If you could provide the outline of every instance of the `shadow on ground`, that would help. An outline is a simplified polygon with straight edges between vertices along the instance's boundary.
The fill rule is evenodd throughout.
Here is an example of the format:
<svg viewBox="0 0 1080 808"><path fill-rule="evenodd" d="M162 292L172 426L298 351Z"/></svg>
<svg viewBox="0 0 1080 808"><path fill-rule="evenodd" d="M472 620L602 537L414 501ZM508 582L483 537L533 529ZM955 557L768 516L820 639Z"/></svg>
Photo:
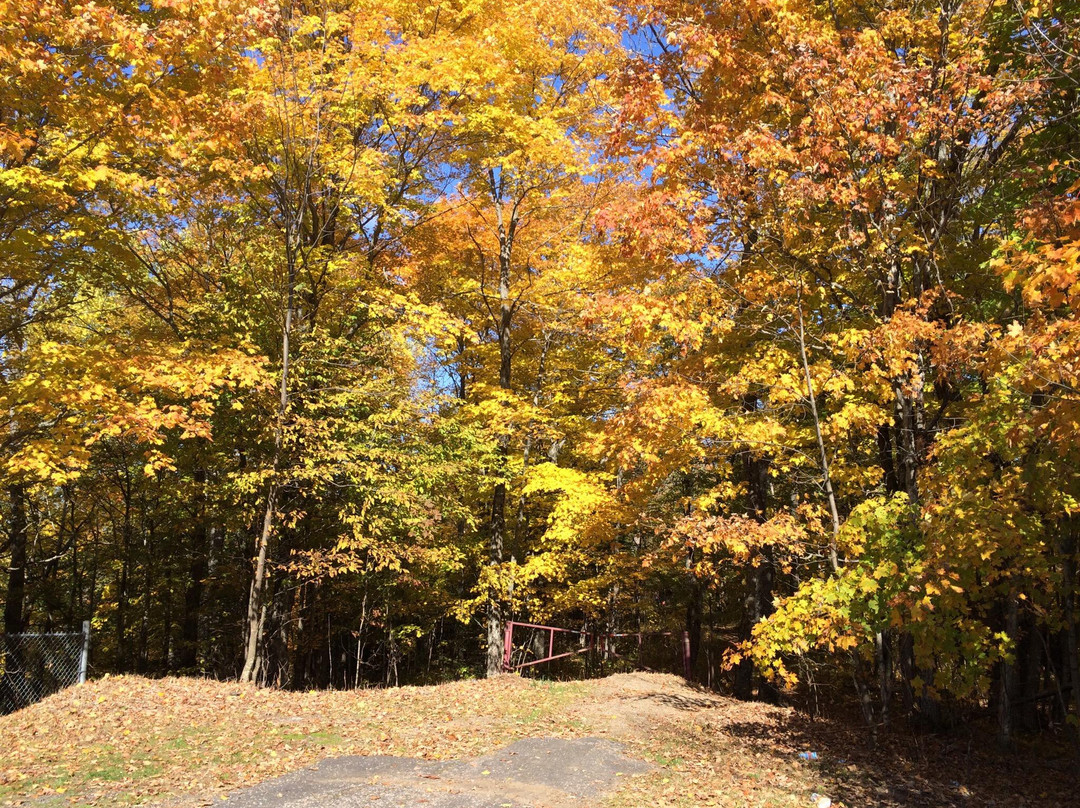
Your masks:
<svg viewBox="0 0 1080 808"><path fill-rule="evenodd" d="M1080 806L1080 761L1065 743L1043 743L1037 748L1020 745L1013 752L1001 753L996 749L993 729L973 726L947 735L934 735L900 725L879 732L876 743L855 715L841 720L813 720L804 713L786 711L774 714L772 720L735 720L721 723L723 733L737 743L759 754L775 754L781 748L800 765L816 771L824 790L845 806L877 806L881 808L956 808L1044 806ZM806 762L798 755L812 752L817 758Z"/></svg>
<svg viewBox="0 0 1080 808"><path fill-rule="evenodd" d="M674 802L681 805L678 792L732 806L813 805L823 794L838 808L1055 808L1080 807L1080 760L1065 731L1019 740L1013 752L998 752L993 726L970 724L946 734L932 734L900 722L878 732L875 744L857 709L847 711L836 705L825 705L830 717L817 719L798 709L759 702L742 702L671 677L636 675L615 676L597 685L603 694L598 712L611 718L611 736L626 739L643 754L664 763L664 770L652 779L671 784L667 790L654 783L648 793L663 802L674 789ZM619 805L650 806L659 803L620 799Z"/></svg>

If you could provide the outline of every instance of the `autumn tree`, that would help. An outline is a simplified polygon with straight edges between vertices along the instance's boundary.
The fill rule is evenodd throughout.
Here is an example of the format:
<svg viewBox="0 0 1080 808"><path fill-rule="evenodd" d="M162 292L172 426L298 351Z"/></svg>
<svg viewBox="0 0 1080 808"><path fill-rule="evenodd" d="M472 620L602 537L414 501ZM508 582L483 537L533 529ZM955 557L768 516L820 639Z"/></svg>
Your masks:
<svg viewBox="0 0 1080 808"><path fill-rule="evenodd" d="M533 435L546 419L540 406L560 338L556 313L563 297L571 296L583 273L590 272L589 257L573 249L582 242L605 191L605 169L597 160L601 114L607 101L604 79L618 65L612 11L603 3L536 5L532 3L491 2L482 14L442 23L454 39L443 47L440 72L428 85L453 96L452 111L460 147L452 156L453 187L440 203L443 211L423 237L439 240L437 251L422 247L420 277L430 296L460 318L448 346L460 383L459 392L484 422L497 448L489 474L492 482L487 521L488 559L479 594L487 609L487 674L502 671L504 614L508 605L504 571L512 486L521 480L512 453L521 452L527 466Z"/></svg>
<svg viewBox="0 0 1080 808"><path fill-rule="evenodd" d="M641 55L628 74L616 149L649 164L651 188L632 222L628 245L661 250L726 315L681 366L679 381L715 413L694 423L703 447L734 446L769 468L758 490L768 492L768 514L801 513L820 550L801 547L795 556L818 570L754 630L757 663L767 668L792 651L851 649L860 688L868 688L867 656L879 669L881 707L889 705L894 664L903 669L907 702L920 695L923 714L936 720L932 685L965 693L973 681L949 678L928 660L954 638L925 638L919 626L942 593L966 591L952 563L938 563L922 607L906 618L896 610L907 601L897 570L919 566L908 553L924 539L937 473L930 473L956 428L974 415L965 406L989 380L979 358L1012 306L987 261L1013 223L1031 148L1042 142L1059 100L1042 81L1047 69L1032 57L1027 14L1002 4L958 3L932 11L916 5L868 9L818 4L738 6L720 3L701 8L676 4L638 13L630 25ZM967 614L971 631L949 657L966 656L989 639L996 616ZM704 500L722 514L736 504L729 487ZM748 510L756 514L754 475L745 474ZM774 554L791 541L774 533ZM954 482L962 472L954 465L944 477ZM1007 645L989 654L1003 660ZM731 423L743 424L732 440Z"/></svg>
<svg viewBox="0 0 1080 808"><path fill-rule="evenodd" d="M107 290L118 266L125 264L128 233L145 212L163 206L174 186L178 161L164 158L165 143L182 154L202 105L225 90L244 38L234 25L239 18L257 27L263 13L257 5L189 6L162 13L105 4L80 8L48 3L31 9L8 3L3 10L3 62L10 78L4 108L0 235L10 259L2 295L0 347L5 415L3 473L9 494L11 571L5 607L5 631L19 631L28 618L23 602L26 581L29 501L32 485L55 486L70 482L84 472L93 444L112 435L125 435L151 448L170 429L202 431L205 400L215 386L244 371L229 367L230 357L199 350L178 365L183 350L172 346L162 354L131 339L130 322L108 312L113 301ZM158 392L172 401L159 409ZM221 365L211 372L206 361Z"/></svg>

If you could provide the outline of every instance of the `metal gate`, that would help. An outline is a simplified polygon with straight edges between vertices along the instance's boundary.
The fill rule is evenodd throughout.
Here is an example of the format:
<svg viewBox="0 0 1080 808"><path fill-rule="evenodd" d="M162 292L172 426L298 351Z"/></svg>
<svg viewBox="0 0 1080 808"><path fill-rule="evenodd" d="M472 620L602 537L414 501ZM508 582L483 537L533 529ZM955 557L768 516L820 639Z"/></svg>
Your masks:
<svg viewBox="0 0 1080 808"><path fill-rule="evenodd" d="M594 655L598 654L630 663L636 667L642 668L642 650L647 639L656 637L673 638L677 636L674 632L646 632L614 633L594 632L513 621L508 621L505 628L503 666L504 672L513 672L544 663L584 654ZM514 660L514 629L528 629L534 636L539 632L546 633L546 641L534 651L536 658ZM685 678L691 679L689 634L683 631L679 644L678 659L672 659L673 666L678 665ZM619 640L636 640L637 656L633 658L615 650ZM562 639L576 642L576 647L556 653L556 636Z"/></svg>

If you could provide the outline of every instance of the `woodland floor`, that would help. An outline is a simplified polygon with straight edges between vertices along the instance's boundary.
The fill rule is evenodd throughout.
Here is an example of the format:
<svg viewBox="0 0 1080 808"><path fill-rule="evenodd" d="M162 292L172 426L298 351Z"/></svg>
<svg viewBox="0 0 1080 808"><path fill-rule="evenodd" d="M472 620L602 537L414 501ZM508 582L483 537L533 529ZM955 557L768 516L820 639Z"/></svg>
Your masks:
<svg viewBox="0 0 1080 808"><path fill-rule="evenodd" d="M638 673L587 682L547 683L510 676L429 687L363 691L292 693L196 679L108 678L66 691L0 721L0 805L46 807L69 805L156 805L178 808L214 805L358 805L503 806L629 808L669 806L810 807L824 794L835 806L905 808L940 806L1080 806L1078 762L1069 750L1054 745L1025 746L1004 758L986 747L990 738L973 733L940 738L893 731L870 752L863 729L846 722L812 721L795 709L744 703L692 688L674 676ZM333 802L326 795L347 786L352 797ZM817 761L800 760L801 751L816 751Z"/></svg>

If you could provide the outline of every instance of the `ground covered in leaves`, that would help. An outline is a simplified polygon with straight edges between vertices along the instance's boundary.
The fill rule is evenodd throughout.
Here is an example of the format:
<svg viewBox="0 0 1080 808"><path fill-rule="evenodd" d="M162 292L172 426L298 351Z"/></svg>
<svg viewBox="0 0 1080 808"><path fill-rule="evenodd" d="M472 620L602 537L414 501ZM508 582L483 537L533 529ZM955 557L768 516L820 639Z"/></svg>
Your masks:
<svg viewBox="0 0 1080 808"><path fill-rule="evenodd" d="M429 687L341 692L294 693L195 679L110 678L72 689L0 721L0 804L26 806L99 805L162 805L171 808L217 804L245 787L329 757L378 754L437 759L481 756L525 737L598 737L622 741L630 755L658 765L648 774L627 778L604 803L611 808L717 805L753 808L812 806L824 795L836 806L1057 806L1080 805L1076 787L1076 759L1059 749L1024 749L1004 759L978 744L895 732L869 751L864 730L846 723L811 721L794 709L743 703L690 688L674 676L629 673L591 682L547 683L510 676ZM813 751L817 760L800 760L800 753Z"/></svg>

